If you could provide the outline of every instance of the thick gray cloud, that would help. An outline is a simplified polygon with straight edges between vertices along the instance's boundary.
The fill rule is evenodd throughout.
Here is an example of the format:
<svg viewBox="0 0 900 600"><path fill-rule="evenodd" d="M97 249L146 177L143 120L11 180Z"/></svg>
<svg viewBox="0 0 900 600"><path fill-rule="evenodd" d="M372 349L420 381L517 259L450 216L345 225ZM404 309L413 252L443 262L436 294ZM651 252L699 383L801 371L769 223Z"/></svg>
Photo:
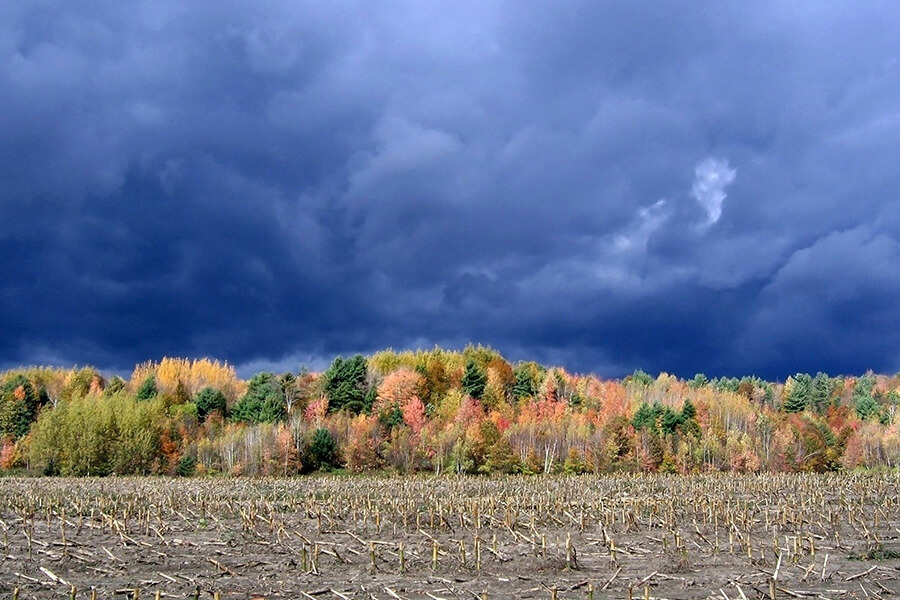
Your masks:
<svg viewBox="0 0 900 600"><path fill-rule="evenodd" d="M729 6L570 2L472 2L450 6L412 2L156 2L39 2L0 6L0 366L27 363L90 363L116 371L160 355L213 355L250 369L322 365L338 352L489 342L514 359L535 358L612 376L634 370L784 377L800 369L847 373L900 370L896 298L899 279L896 150L900 144L900 42L892 28L900 9L890 3L861 6L766 2Z"/></svg>

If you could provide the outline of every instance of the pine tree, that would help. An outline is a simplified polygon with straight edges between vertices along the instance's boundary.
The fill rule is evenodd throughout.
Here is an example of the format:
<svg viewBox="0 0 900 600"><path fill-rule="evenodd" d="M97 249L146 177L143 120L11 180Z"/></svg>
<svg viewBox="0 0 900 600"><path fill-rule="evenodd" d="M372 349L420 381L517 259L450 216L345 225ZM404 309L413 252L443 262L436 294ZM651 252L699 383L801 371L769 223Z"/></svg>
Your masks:
<svg viewBox="0 0 900 600"><path fill-rule="evenodd" d="M830 378L824 373L818 372L813 380L813 386L811 400L811 407L818 413L824 413L828 405L832 388L832 384Z"/></svg>
<svg viewBox="0 0 900 600"><path fill-rule="evenodd" d="M31 382L24 375L19 374L6 382L0 390L0 435L17 438L26 435L32 423L36 417L39 404L39 396Z"/></svg>
<svg viewBox="0 0 900 600"><path fill-rule="evenodd" d="M337 445L333 436L329 430L324 428L319 428L314 433L306 449L306 459L303 464L314 470L328 470L337 465Z"/></svg>
<svg viewBox="0 0 900 600"><path fill-rule="evenodd" d="M878 416L879 407L873 393L875 382L875 377L870 373L868 373L857 380L853 393L853 397L855 410L860 419L865 420Z"/></svg>
<svg viewBox="0 0 900 600"><path fill-rule="evenodd" d="M626 378L626 380L645 387L648 387L653 384L654 380L652 376L640 369L638 369Z"/></svg>
<svg viewBox="0 0 900 600"><path fill-rule="evenodd" d="M370 399L375 399L367 396L368 389L367 382L367 360L361 355L357 355L352 358L346 360L341 357L336 357L324 375L325 383L325 392L329 401L329 411L334 412L342 410L347 410L357 414L366 410L371 407Z"/></svg>
<svg viewBox="0 0 900 600"><path fill-rule="evenodd" d="M655 402L651 405L646 402L642 402L638 409L635 413L632 420L632 424L636 430L641 430L645 429L653 431L658 431L659 420L663 413L661 405Z"/></svg>
<svg viewBox="0 0 900 600"><path fill-rule="evenodd" d="M195 395L193 402L196 404L199 420L204 421L208 415L214 411L219 411L222 416L225 416L227 402L223 393L211 387L206 387Z"/></svg>
<svg viewBox="0 0 900 600"><path fill-rule="evenodd" d="M789 413L796 413L801 412L809 406L812 395L812 379L807 373L799 373L788 379L786 386L787 395L782 404L782 411Z"/></svg>
<svg viewBox="0 0 900 600"><path fill-rule="evenodd" d="M702 373L697 373L689 383L690 387L697 389L703 387L707 385L709 381L706 375Z"/></svg>
<svg viewBox="0 0 900 600"><path fill-rule="evenodd" d="M464 392L473 398L478 399L482 397L487 382L487 378L485 372L473 360L469 360L466 365L465 371L461 382Z"/></svg>
<svg viewBox="0 0 900 600"><path fill-rule="evenodd" d="M661 430L664 434L672 434L682 423L681 413L673 411L670 407L662 407L662 414L659 422Z"/></svg>
<svg viewBox="0 0 900 600"><path fill-rule="evenodd" d="M519 366L514 370L515 382L513 388L513 397L516 399L521 399L534 397L538 392L538 387L532 375L532 370L524 366Z"/></svg>
<svg viewBox="0 0 900 600"><path fill-rule="evenodd" d="M148 400L154 397L159 393L154 375L149 375L142 383L137 392L136 399L143 401Z"/></svg>
<svg viewBox="0 0 900 600"><path fill-rule="evenodd" d="M235 420L255 423L279 421L285 418L285 404L282 390L274 374L264 371L253 376L249 382L247 392L234 407L232 416Z"/></svg>

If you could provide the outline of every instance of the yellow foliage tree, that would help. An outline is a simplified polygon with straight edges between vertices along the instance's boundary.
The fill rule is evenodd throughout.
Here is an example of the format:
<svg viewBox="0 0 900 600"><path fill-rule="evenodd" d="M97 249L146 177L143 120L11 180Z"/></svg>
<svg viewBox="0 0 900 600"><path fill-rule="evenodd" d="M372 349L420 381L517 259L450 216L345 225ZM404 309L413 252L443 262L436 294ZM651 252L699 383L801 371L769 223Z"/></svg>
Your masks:
<svg viewBox="0 0 900 600"><path fill-rule="evenodd" d="M156 379L157 388L161 394L174 395L180 382L191 397L204 388L211 387L222 392L230 404L246 392L246 384L238 378L233 367L227 363L223 363L205 358L195 360L165 357L158 363L149 361L136 366L131 377L131 386L134 391L151 375Z"/></svg>

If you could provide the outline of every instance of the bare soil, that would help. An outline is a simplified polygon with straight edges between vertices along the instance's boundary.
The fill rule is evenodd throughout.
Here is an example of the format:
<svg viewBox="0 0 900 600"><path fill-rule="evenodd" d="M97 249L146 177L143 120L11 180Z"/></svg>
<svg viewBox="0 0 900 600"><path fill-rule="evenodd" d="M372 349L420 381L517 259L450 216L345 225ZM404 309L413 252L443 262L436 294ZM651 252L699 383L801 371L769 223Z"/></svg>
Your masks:
<svg viewBox="0 0 900 600"><path fill-rule="evenodd" d="M77 598L168 598L491 598L730 598L890 598L900 596L900 479L897 474L864 476L852 475L526 478L314 477L291 479L0 479L0 596L24 598L69 598L74 591Z"/></svg>

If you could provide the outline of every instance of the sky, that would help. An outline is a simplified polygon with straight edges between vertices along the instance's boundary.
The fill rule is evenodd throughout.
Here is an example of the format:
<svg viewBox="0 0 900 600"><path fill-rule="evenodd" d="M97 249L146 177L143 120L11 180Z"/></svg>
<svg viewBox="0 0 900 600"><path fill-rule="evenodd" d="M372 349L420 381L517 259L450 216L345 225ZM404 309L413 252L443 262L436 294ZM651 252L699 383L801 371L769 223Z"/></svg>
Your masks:
<svg viewBox="0 0 900 600"><path fill-rule="evenodd" d="M325 367L336 355L482 343L515 360L532 360L617 378L638 369L688 377L757 375L779 381L796 372L851 374L900 371L900 63L900 4L795 2L469 1L96 1L37 1L0 3L0 366L89 364L113 372L129 372L135 363L169 356L225 359L241 372Z"/></svg>

